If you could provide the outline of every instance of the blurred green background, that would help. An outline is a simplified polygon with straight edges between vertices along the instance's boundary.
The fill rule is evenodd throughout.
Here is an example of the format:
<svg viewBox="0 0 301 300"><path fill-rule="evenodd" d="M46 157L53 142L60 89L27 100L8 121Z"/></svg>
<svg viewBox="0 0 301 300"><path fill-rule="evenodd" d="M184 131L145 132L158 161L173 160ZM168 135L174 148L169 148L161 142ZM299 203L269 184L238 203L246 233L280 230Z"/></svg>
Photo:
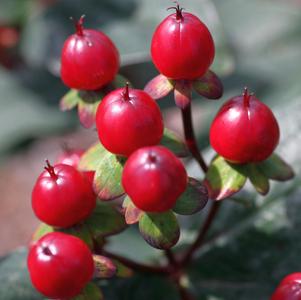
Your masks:
<svg viewBox="0 0 301 300"><path fill-rule="evenodd" d="M58 108L58 102L67 90L59 78L60 53L64 39L74 31L70 16L77 17L86 14L85 26L99 28L111 37L120 50L122 66L121 73L130 79L136 87L143 88L146 82L157 74L149 59L149 47L152 34L157 24L167 15L166 8L172 5L172 1L152 0L0 0L0 171L1 207L0 254L4 255L17 246L27 242L36 223L30 208L30 190L35 178L41 169L43 157L54 157L59 151L60 143L66 139L80 145L93 141L95 134L79 129L76 113L61 113ZM200 144L210 158L213 154L205 149L208 145L208 129L213 116L224 100L241 92L246 85L263 101L271 106L279 120L281 131L281 143L277 151L294 167L298 175L301 168L300 145L301 133L301 0L184 0L180 2L186 10L197 15L207 24L213 35L217 49L213 70L221 76L225 89L224 97L219 101L208 101L195 97L193 105L194 118ZM199 255L198 263L189 271L191 289L201 300L261 300L268 299L279 280L290 272L301 271L301 242L300 238L301 222L301 196L299 174L294 181L283 184L276 183L267 197L256 196L249 187L240 195L238 201L225 203L210 234L208 242ZM139 276L128 280L114 280L110 283L101 282L108 300L124 299L179 299L172 286L160 278ZM26 251L22 248L0 259L0 300L44 299L31 289L27 276L25 260ZM149 248L132 228L113 240L110 247L116 252L142 260L154 260L160 253ZM184 228L178 248L191 240L203 218L204 211L195 216L181 219ZM173 106L172 98L160 101L167 126L182 132L178 111ZM198 178L202 175L192 161L188 164L189 172Z"/></svg>

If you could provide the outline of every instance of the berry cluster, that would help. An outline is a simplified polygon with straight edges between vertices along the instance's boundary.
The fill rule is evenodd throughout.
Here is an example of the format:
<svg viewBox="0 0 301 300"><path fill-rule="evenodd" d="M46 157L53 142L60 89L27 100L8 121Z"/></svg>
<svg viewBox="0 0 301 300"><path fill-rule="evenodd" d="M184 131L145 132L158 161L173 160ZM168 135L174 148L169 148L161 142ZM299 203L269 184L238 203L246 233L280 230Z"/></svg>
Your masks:
<svg viewBox="0 0 301 300"><path fill-rule="evenodd" d="M232 98L224 104L212 123L210 131L210 143L218 154L208 167L201 155L196 143L191 120L191 93L192 89L209 99L221 98L223 90L221 81L209 68L213 61L215 52L213 39L207 27L195 15L185 12L177 5L174 12L161 22L154 33L151 45L152 59L160 74L146 85L145 90L134 89L117 74L119 67L119 54L113 42L103 33L97 30L83 28L83 17L75 23L76 32L67 39L63 47L61 62L61 76L64 83L71 88L70 94L62 100L61 107L71 109L77 104L86 121L88 111L97 130L99 141L86 151L78 150L65 152L53 167L49 162L37 180L32 192L32 206L36 215L42 222L43 229L36 233L28 255L28 266L33 285L44 295L52 299L69 299L82 293L94 274L101 278L114 276L117 268L114 262L109 259L110 254L104 249L109 235L117 233L128 225L138 223L142 236L151 246L161 249L169 249L178 242L180 232L175 213L185 215L193 214L203 209L208 200L208 193L213 202L224 198L240 190L234 187L237 169L241 170L241 189L247 177L254 183L254 169L267 179L277 179L278 174L266 174L263 167L265 163L277 164L283 180L290 179L293 171L277 156L277 160L269 161L279 141L279 127L271 110L245 89L243 95ZM181 108L186 141L184 142L173 133L165 129L160 109L155 100L168 94L174 89L176 105ZM179 157L188 155L188 151L198 161L206 174L204 182L188 177L185 167ZM198 240L181 261L174 263L179 270L185 266L199 242ZM227 179L216 181L216 172ZM103 201L117 199L112 203ZM96 272L100 265L101 272ZM225 170L230 170L225 176Z"/></svg>

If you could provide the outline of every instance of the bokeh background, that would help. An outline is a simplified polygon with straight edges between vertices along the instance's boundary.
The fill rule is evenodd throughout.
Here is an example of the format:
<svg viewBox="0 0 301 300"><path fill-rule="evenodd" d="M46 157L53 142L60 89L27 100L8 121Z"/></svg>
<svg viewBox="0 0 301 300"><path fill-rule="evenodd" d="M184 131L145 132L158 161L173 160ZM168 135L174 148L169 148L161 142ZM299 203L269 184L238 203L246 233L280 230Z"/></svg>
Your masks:
<svg viewBox="0 0 301 300"><path fill-rule="evenodd" d="M205 246L198 255L198 262L189 270L191 290L202 300L263 300L268 299L279 280L288 273L301 271L301 194L299 172L301 168L301 14L301 0L184 0L180 2L186 10L195 13L207 24L213 35L217 49L215 61L212 68L222 79L226 92L220 101L208 101L195 96L193 106L194 120L200 144L209 161L213 153L208 149L208 130L212 118L224 100L241 92L245 85L261 99L272 107L279 120L281 131L281 142L277 152L293 165L297 174L295 180L282 184L274 184L269 195L265 198L255 195L252 189L248 188L233 201L227 201L221 211ZM31 211L30 194L36 177L42 169L46 157L53 161L62 151L62 145L67 143L71 147L88 147L96 138L95 131L81 129L75 112L63 113L59 111L58 102L67 90L59 79L60 53L64 39L74 31L70 16L78 17L86 13L85 26L99 28L111 37L120 50L122 66L121 73L130 79L136 87L141 88L157 73L149 60L149 47L152 34L157 24L167 15L166 8L172 5L171 0L0 0L0 229L0 300L25 300L44 299L30 288L26 268L26 246L38 222ZM179 299L171 284L159 278L141 276L126 280L114 280L109 284L102 282L108 300L122 299ZM145 261L152 261L161 253L148 247L132 228L111 241L110 248L116 252ZM160 101L167 127L182 133L179 111L175 108L171 98ZM181 219L183 230L178 247L182 247L192 239L204 215L204 211L195 216ZM193 162L188 162L189 172L200 179L201 174Z"/></svg>

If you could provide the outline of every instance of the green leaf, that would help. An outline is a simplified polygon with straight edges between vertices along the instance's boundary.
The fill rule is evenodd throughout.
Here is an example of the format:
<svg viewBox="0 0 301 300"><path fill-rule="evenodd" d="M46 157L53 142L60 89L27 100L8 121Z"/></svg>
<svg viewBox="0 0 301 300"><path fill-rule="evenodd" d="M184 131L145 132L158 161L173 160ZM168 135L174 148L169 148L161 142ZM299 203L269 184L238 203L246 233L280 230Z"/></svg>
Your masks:
<svg viewBox="0 0 301 300"><path fill-rule="evenodd" d="M196 213L203 209L206 205L208 201L208 193L207 189L202 183L195 179L190 177L188 183L187 187L185 191L178 199L175 206L173 207L173 211L177 213L177 214L186 215L191 215Z"/></svg>
<svg viewBox="0 0 301 300"><path fill-rule="evenodd" d="M120 74L117 74L112 83L113 89L122 88L120 87L125 87L126 85L129 81L127 78Z"/></svg>
<svg viewBox="0 0 301 300"><path fill-rule="evenodd" d="M223 86L218 76L213 72L209 70L208 70L204 76L198 79L193 82L193 87L197 93L207 98L208 99L218 99L222 96L223 92Z"/></svg>
<svg viewBox="0 0 301 300"><path fill-rule="evenodd" d="M31 241L33 242L37 241L42 237L48 233L53 232L55 231L53 227L48 225L44 223L40 223L36 230L35 231L32 237Z"/></svg>
<svg viewBox="0 0 301 300"><path fill-rule="evenodd" d="M148 82L144 89L152 98L157 100L166 96L174 89L174 86L175 82L161 74L160 74Z"/></svg>
<svg viewBox="0 0 301 300"><path fill-rule="evenodd" d="M185 143L176 133L171 130L167 128L164 128L164 133L162 138L160 144L166 147L170 150L175 154L180 157L185 157L189 155L189 153Z"/></svg>
<svg viewBox="0 0 301 300"><path fill-rule="evenodd" d="M113 277L116 273L117 272L117 268L111 259L104 256L98 255L93 255L93 258L95 266L95 277L100 278L109 278Z"/></svg>
<svg viewBox="0 0 301 300"><path fill-rule="evenodd" d="M294 172L292 168L276 154L272 154L268 159L262 162L257 165L261 172L267 177L273 180L281 181L285 181L290 179L294 177Z"/></svg>
<svg viewBox="0 0 301 300"><path fill-rule="evenodd" d="M240 190L244 185L247 179L244 173L245 171L241 165L235 164L230 163L220 156L216 156L211 162L207 173L204 182L207 188L209 193L209 198L217 200L221 200L229 197Z"/></svg>
<svg viewBox="0 0 301 300"><path fill-rule="evenodd" d="M102 155L102 158L97 167L94 178L94 189L98 196L102 200L110 200L121 196L124 192L121 182L124 160L124 159L113 154L107 151Z"/></svg>
<svg viewBox="0 0 301 300"><path fill-rule="evenodd" d="M269 181L267 177L263 174L262 173L256 164L248 164L247 169L247 175L257 192L263 195L266 195L269 191Z"/></svg>
<svg viewBox="0 0 301 300"><path fill-rule="evenodd" d="M106 154L107 150L103 147L101 143L97 142L90 147L89 148L82 156L81 158L78 166L79 170L84 171L94 171L96 170L104 155Z"/></svg>
<svg viewBox="0 0 301 300"><path fill-rule="evenodd" d="M89 282L81 293L81 294L76 297L72 298L72 300L104 300L104 296L102 292L95 283Z"/></svg>
<svg viewBox="0 0 301 300"><path fill-rule="evenodd" d="M126 228L126 224L123 216L119 211L108 203L100 202L102 201L97 201L97 205L95 210L89 218L85 220L84 224L86 224L93 236L97 237L100 236L107 236L119 233Z"/></svg>
<svg viewBox="0 0 301 300"><path fill-rule="evenodd" d="M130 225L138 222L143 213L143 211L136 207L128 196L126 196L123 203L123 207L125 210L125 219L126 223Z"/></svg>
<svg viewBox="0 0 301 300"><path fill-rule="evenodd" d="M122 278L127 278L132 277L134 273L133 270L122 264L122 263L117 260L113 260L113 262L117 269L116 270L116 276Z"/></svg>
<svg viewBox="0 0 301 300"><path fill-rule="evenodd" d="M175 245L179 241L180 231L179 226L176 217L172 211L168 211L163 213L144 213L141 217L139 221L139 228L140 232L147 243L148 243L153 247L159 249L168 249Z"/></svg>
<svg viewBox="0 0 301 300"><path fill-rule="evenodd" d="M80 100L80 98L78 94L78 91L74 89L71 89L63 96L60 102L60 108L63 112L64 111L70 110L77 106Z"/></svg>

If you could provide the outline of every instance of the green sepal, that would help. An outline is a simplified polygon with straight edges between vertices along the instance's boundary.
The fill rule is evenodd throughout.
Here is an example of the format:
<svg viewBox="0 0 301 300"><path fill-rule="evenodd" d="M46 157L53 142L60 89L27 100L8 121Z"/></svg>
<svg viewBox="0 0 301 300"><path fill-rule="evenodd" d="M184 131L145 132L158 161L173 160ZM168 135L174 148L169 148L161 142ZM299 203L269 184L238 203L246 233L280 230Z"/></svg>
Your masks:
<svg viewBox="0 0 301 300"><path fill-rule="evenodd" d="M280 156L274 153L269 158L264 161L257 164L257 166L262 173L267 177L270 179L278 181L286 181L294 177L294 172L291 166L286 163Z"/></svg>
<svg viewBox="0 0 301 300"><path fill-rule="evenodd" d="M196 213L203 209L206 205L208 201L208 192L206 187L202 183L195 179L190 177L188 180L188 183L186 189L182 195L178 198L176 203L173 209L174 212L181 215L191 215Z"/></svg>
<svg viewBox="0 0 301 300"><path fill-rule="evenodd" d="M174 132L171 130L167 128L164 128L164 133L162 138L160 144L164 146L170 150L176 155L179 157L184 157L189 156L189 152L184 141Z"/></svg>
<svg viewBox="0 0 301 300"><path fill-rule="evenodd" d="M47 234L55 231L53 227L48 225L44 223L40 223L34 232L31 239L31 242L35 242L37 241L45 235Z"/></svg>
<svg viewBox="0 0 301 300"><path fill-rule="evenodd" d="M89 282L81 292L80 295L77 296L72 298L71 300L104 300L104 296L102 292L96 284L92 282Z"/></svg>
<svg viewBox="0 0 301 300"><path fill-rule="evenodd" d="M238 164L234 164L227 161L221 156L216 156L211 162L205 178L204 183L208 189L209 197L214 200L221 200L231 196L241 190L245 183L247 179L243 166Z"/></svg>
<svg viewBox="0 0 301 300"><path fill-rule="evenodd" d="M143 213L139 221L139 229L142 236L148 244L155 248L160 249L168 249L175 245L179 241L180 231L176 216L172 211L168 211L163 213Z"/></svg>
<svg viewBox="0 0 301 300"><path fill-rule="evenodd" d="M128 196L126 196L125 200L124 198L123 206L124 210L125 222L129 225L137 223L140 219L143 213L143 211L136 207Z"/></svg>
<svg viewBox="0 0 301 300"><path fill-rule="evenodd" d="M262 195L266 195L269 191L269 187L270 187L269 183L269 179L263 174L256 164L251 163L245 166L246 170L246 174L257 192Z"/></svg>
<svg viewBox="0 0 301 300"><path fill-rule="evenodd" d="M96 238L99 236L103 237L116 234L120 232L126 228L126 224L123 215L113 206L110 203L98 201L95 209L90 217L85 220L84 223L89 229L92 235Z"/></svg>
<svg viewBox="0 0 301 300"><path fill-rule="evenodd" d="M133 276L134 275L134 271L128 267L123 264L119 261L115 259L112 260L117 269L116 270L116 276L122 278L128 278Z"/></svg>

